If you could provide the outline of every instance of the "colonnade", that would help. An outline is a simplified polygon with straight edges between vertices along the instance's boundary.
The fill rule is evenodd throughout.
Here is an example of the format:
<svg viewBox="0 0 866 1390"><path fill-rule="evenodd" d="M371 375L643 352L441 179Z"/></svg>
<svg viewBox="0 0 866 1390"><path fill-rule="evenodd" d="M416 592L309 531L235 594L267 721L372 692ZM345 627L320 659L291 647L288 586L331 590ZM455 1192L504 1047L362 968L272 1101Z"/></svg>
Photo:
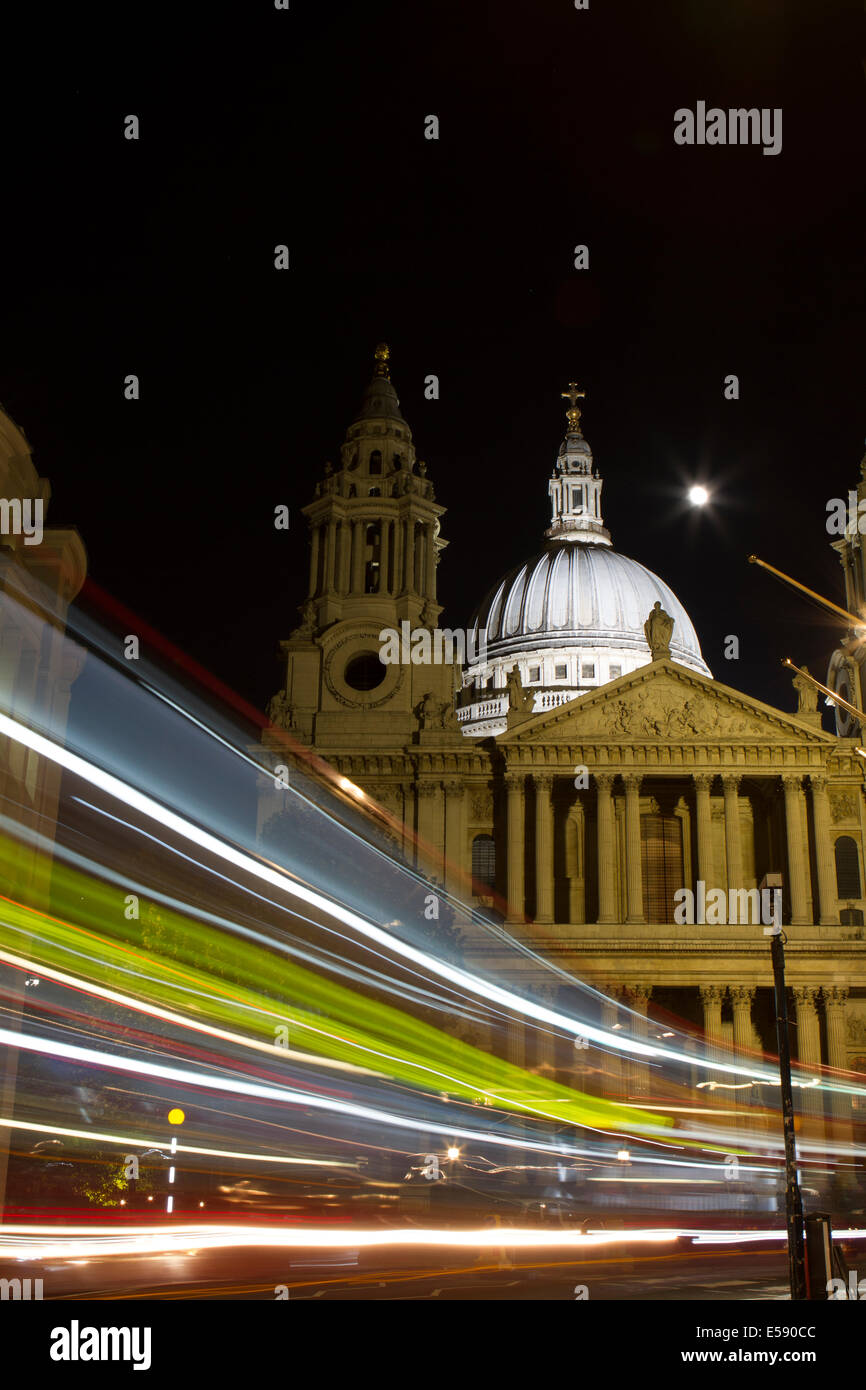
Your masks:
<svg viewBox="0 0 866 1390"><path fill-rule="evenodd" d="M848 1068L846 1007L850 989L843 985L796 985L793 990L796 1006L794 1034L796 1065L816 1072L822 1065L841 1070ZM745 984L724 985L712 983L697 986L703 1013L703 1031L711 1054L731 1051L722 1022L722 1009L727 995L733 1016L733 1053L754 1054L753 1017L756 986ZM606 1032L645 1043L650 1033L649 1006L654 987L644 983L609 982L598 985L604 995L599 1023ZM649 1064L626 1051L606 1051L603 1062L608 1081L604 1089L611 1096L639 1098L653 1089ZM550 1071L557 1070L557 1052L554 1037L537 1024L527 1025L523 1019L512 1015L506 1024L506 1049L508 1060L520 1066L527 1065L527 1027L535 1034L535 1067ZM824 1091L798 1088L795 1095L795 1109L814 1116L824 1115ZM827 1114L837 1119L850 1119L850 1096L831 1093ZM535 987L532 993L553 1008L557 1005L557 989L552 986ZM826 1028L826 1058L822 1058L820 1018L818 1008L823 1003ZM571 1072L585 1053L575 1052L575 1062L561 1069Z"/></svg>
<svg viewBox="0 0 866 1390"><path fill-rule="evenodd" d="M367 540L367 527L373 523L378 529L378 549L375 555L378 566L378 594L398 595L408 591L432 598L435 591L435 526L433 522L421 522L414 516L403 518L379 515L365 518L340 519L332 515L328 521L311 529L310 597L334 593L340 595L365 593L366 587L366 564L372 552Z"/></svg>
<svg viewBox="0 0 866 1390"><path fill-rule="evenodd" d="M510 770L505 775L507 814L506 840L508 921L515 923L526 920L525 882L526 780L531 775L535 793L535 841L536 923L554 922L553 774L544 771L532 774ZM743 880L739 790L743 774L700 772L693 774L697 853L697 879L713 886L714 875L710 789L715 776L720 776L723 793L727 891L743 890ZM809 879L807 819L803 774L782 773L787 847L787 880L793 925L809 923ZM618 774L610 771L593 774L597 798L598 923L620 922L615 823L614 787ZM826 776L809 775L815 831L817 885L821 925L838 923L835 871ZM645 922L642 876L640 811L642 774L630 771L621 775L625 799L625 922Z"/></svg>

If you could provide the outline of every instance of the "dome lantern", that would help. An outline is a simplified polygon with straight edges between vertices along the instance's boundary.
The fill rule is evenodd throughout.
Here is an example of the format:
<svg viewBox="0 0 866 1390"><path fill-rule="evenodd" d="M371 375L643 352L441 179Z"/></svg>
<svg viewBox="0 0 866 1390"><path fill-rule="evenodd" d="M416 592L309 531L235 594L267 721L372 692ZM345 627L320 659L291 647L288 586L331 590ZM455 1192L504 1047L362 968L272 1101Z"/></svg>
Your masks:
<svg viewBox="0 0 866 1390"><path fill-rule="evenodd" d="M552 509L552 522L545 534L549 539L569 542L578 541L594 544L611 545L611 536L602 523L601 504L602 480L594 467L592 452L580 429L581 411L576 401L585 397L585 392L579 389L576 382L570 382L567 391L560 394L572 403L566 413L568 426L548 488Z"/></svg>

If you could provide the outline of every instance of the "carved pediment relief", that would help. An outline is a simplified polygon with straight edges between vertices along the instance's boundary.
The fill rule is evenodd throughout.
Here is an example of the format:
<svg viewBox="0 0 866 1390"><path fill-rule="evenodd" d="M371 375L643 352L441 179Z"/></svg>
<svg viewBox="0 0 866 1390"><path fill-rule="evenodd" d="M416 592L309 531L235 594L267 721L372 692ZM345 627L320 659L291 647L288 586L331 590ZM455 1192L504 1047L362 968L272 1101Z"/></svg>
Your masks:
<svg viewBox="0 0 866 1390"><path fill-rule="evenodd" d="M819 730L805 729L795 719L710 680L677 669L672 662L647 667L611 687L610 691L583 697L536 718L513 733L512 740L519 742L547 741L552 737L644 742L689 742L759 739L763 742L796 740L832 742L832 737Z"/></svg>
<svg viewBox="0 0 866 1390"><path fill-rule="evenodd" d="M766 731L766 724L735 709L720 707L719 702L702 694L679 692L677 697L664 697L661 691L651 691L646 699L637 700L621 697L600 706L588 723L581 725L585 730L616 737L657 740L664 739L680 742L687 739L736 737Z"/></svg>

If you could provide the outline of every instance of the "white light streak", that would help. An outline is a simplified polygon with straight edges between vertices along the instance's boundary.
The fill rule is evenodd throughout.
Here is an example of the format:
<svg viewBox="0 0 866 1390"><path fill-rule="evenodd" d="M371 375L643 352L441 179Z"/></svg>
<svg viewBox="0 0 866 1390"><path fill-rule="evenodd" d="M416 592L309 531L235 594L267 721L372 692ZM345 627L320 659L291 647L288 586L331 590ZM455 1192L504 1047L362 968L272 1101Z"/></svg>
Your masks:
<svg viewBox="0 0 866 1390"><path fill-rule="evenodd" d="M637 1056L674 1060L694 1067L695 1055L670 1048L660 1048L580 1022L433 957L288 876L270 864L264 863L204 830L114 776L0 712L0 733L45 757L204 850L293 897L298 898L425 969L515 1013ZM736 1063L723 1063L701 1058L700 1065L706 1069L769 1082L774 1079L770 1071L761 1071ZM823 1084L822 1088L866 1096L866 1088Z"/></svg>

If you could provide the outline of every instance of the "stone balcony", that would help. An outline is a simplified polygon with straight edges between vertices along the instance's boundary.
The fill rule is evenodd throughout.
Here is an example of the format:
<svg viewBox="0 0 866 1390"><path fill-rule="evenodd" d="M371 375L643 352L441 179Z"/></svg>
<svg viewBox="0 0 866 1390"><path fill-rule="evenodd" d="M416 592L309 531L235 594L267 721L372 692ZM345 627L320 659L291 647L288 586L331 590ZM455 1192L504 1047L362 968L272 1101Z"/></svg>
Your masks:
<svg viewBox="0 0 866 1390"><path fill-rule="evenodd" d="M457 709L456 716L464 735L468 737L489 737L504 732L507 726L507 717L509 705L509 697L506 691L493 693L488 697ZM532 713L537 714L557 707L590 692L585 689L564 686L548 687L533 687L526 688L534 695Z"/></svg>

